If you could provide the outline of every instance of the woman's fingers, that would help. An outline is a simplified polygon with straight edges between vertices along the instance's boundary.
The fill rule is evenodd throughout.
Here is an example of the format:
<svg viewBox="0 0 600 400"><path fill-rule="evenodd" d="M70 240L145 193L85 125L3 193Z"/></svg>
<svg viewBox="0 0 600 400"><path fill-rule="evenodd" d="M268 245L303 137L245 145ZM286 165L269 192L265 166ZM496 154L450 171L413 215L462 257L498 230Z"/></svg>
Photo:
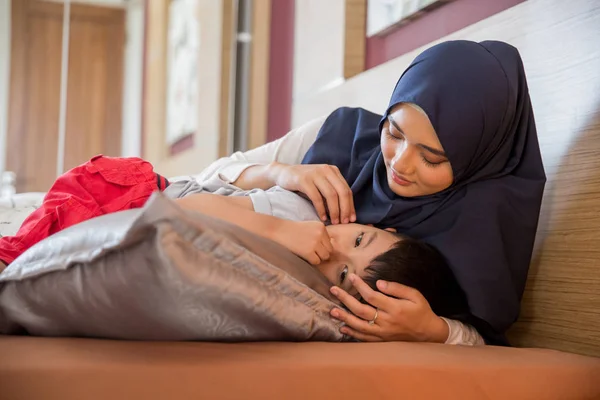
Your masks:
<svg viewBox="0 0 600 400"><path fill-rule="evenodd" d="M353 329L347 326L340 328L341 333L352 337L363 342L379 342L383 341L383 339L375 335L366 334Z"/></svg>
<svg viewBox="0 0 600 400"><path fill-rule="evenodd" d="M333 165L332 169L334 172L334 176L330 180L336 189L338 193L340 205L340 209L341 219L343 223L356 222L356 214L353 201L353 193L345 179L337 167Z"/></svg>
<svg viewBox="0 0 600 400"><path fill-rule="evenodd" d="M347 312L343 310L338 308L334 308L331 312L331 316L345 323L349 327L358 332L369 335L374 335L379 327L375 325L370 325L368 321L360 318ZM369 320L373 319L375 314L375 310L371 308L371 312L372 314Z"/></svg>
<svg viewBox="0 0 600 400"><path fill-rule="evenodd" d="M363 299L368 303L374 307L384 311L389 311L391 303L389 303L397 300L392 298L391 298L380 292L375 291L364 282L358 275L354 274L350 274L348 278L352 284L357 290Z"/></svg>
<svg viewBox="0 0 600 400"><path fill-rule="evenodd" d="M313 182L310 182L302 187L302 192L305 193L313 204L317 213L317 214L322 221L327 221L327 214L323 200L323 196L319 190Z"/></svg>
<svg viewBox="0 0 600 400"><path fill-rule="evenodd" d="M337 167L323 164L324 165L306 165L294 166L287 169L287 179L281 180L280 185L284 188L290 190L297 190L306 194L314 206L318 214L322 221L326 220L328 215L333 224L354 222L356 219L352 193L350 188Z"/></svg>
<svg viewBox="0 0 600 400"><path fill-rule="evenodd" d="M418 290L402 284L394 282L390 282L379 280L377 282L377 286L381 292L399 299L403 299L411 301L414 303L418 303L425 299L424 297Z"/></svg>
<svg viewBox="0 0 600 400"><path fill-rule="evenodd" d="M314 181L315 185L325 199L330 219L333 224L338 224L340 216L340 203L338 194L335 188L326 176L318 176Z"/></svg>
<svg viewBox="0 0 600 400"><path fill-rule="evenodd" d="M372 306L360 303L358 300L339 287L333 286L330 290L332 294L334 294L353 314L359 317L363 320L368 321L373 319L375 314L375 310Z"/></svg>

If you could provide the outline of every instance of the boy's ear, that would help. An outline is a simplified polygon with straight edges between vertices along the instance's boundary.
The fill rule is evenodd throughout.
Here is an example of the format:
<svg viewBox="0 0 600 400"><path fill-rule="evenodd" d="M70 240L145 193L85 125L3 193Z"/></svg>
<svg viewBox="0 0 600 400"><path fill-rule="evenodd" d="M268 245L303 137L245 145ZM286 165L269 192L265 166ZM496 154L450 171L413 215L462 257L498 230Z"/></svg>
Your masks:
<svg viewBox="0 0 600 400"><path fill-rule="evenodd" d="M391 232L395 233L397 232L395 228L385 228L385 230Z"/></svg>

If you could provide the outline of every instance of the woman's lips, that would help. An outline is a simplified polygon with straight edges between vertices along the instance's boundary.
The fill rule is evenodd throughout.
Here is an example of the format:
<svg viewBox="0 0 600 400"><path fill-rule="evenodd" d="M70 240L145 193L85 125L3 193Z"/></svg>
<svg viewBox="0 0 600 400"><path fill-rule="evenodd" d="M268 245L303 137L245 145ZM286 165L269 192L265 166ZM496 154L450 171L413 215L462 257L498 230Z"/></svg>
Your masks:
<svg viewBox="0 0 600 400"><path fill-rule="evenodd" d="M397 174L394 170L390 168L390 173L393 181L397 184L403 186L408 186L414 183L410 181L405 178L401 175Z"/></svg>

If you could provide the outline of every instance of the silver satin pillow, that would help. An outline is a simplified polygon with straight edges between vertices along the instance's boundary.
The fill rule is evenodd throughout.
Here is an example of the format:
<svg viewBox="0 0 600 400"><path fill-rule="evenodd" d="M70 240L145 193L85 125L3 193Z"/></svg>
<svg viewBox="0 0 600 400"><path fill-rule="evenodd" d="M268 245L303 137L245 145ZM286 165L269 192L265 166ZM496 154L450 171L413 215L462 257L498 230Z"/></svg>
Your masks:
<svg viewBox="0 0 600 400"><path fill-rule="evenodd" d="M156 193L142 209L130 210L95 218L67 229L37 244L22 255L0 274L0 334L26 333L44 336L76 336L142 340L264 341L269 340L314 341L341 341L340 324L329 317L329 312L336 302L328 292L329 284L319 272L281 246L225 222L199 214L184 211L163 195Z"/></svg>

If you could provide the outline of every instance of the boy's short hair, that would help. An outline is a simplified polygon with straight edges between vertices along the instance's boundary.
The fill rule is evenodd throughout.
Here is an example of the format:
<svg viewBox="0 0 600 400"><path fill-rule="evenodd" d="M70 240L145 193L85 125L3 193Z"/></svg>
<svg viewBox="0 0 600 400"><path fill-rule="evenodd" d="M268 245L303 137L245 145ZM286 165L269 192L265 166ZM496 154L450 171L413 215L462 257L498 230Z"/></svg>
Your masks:
<svg viewBox="0 0 600 400"><path fill-rule="evenodd" d="M365 270L366 276L362 279L374 290L379 291L376 286L376 281L381 280L399 283L417 289L427 300L436 315L465 321L470 315L469 307L466 296L456 279L443 255L433 246L423 241L399 234L399 240L387 251L374 258L369 266Z"/></svg>

